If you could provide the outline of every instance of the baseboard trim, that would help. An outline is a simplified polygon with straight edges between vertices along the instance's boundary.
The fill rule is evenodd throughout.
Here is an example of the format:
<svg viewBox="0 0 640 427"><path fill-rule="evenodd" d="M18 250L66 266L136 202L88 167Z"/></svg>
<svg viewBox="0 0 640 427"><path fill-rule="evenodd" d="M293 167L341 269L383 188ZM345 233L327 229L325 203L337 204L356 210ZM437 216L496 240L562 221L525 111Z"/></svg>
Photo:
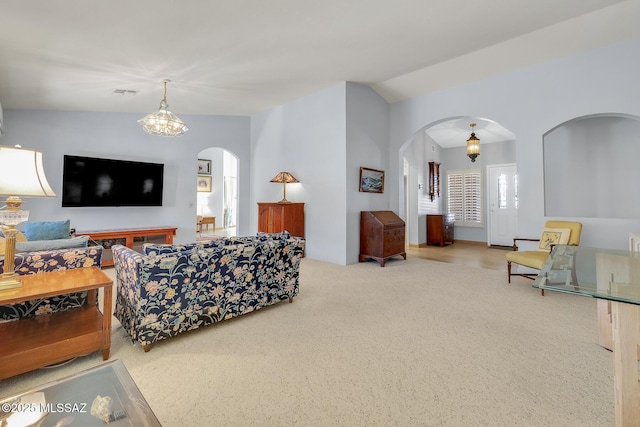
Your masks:
<svg viewBox="0 0 640 427"><path fill-rule="evenodd" d="M488 246L486 241L483 242L479 241L474 241L464 240L454 239L454 245L455 247L455 243L462 243L466 245ZM428 246L426 242L422 243L416 244L409 244L407 247L417 249L415 248L440 247L437 245L429 245Z"/></svg>

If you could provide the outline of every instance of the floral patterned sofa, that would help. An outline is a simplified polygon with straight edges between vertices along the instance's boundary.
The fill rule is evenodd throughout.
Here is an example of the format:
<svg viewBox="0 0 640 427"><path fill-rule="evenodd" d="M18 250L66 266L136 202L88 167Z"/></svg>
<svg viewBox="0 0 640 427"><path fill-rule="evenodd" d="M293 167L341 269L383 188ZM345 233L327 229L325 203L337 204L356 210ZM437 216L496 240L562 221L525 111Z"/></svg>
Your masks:
<svg viewBox="0 0 640 427"><path fill-rule="evenodd" d="M287 299L291 302L298 293L299 279L299 266L305 246L305 239L291 237L287 232L273 235L262 234L249 237L224 238L212 241L182 245L144 245L142 254L121 245L112 246L117 280L115 315L132 339L142 345L145 351L149 351L151 344L199 327L235 317Z"/></svg>
<svg viewBox="0 0 640 427"><path fill-rule="evenodd" d="M54 250L15 253L15 272L20 275L34 274L38 273L95 266L100 267L102 258L102 246L92 246ZM61 311L81 306L87 302L87 291L74 293L7 305L0 305L0 322L13 320ZM4 255L0 255L0 270L3 270L4 262Z"/></svg>

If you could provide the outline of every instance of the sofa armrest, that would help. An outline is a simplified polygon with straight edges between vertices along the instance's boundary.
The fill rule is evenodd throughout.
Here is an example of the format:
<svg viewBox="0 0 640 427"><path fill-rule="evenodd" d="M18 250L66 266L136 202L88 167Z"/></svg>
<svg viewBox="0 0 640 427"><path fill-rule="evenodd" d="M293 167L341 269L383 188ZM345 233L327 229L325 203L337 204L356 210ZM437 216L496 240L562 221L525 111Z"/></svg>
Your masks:
<svg viewBox="0 0 640 427"><path fill-rule="evenodd" d="M19 275L27 275L79 268L101 266L103 248L99 246L42 251L16 253L15 258L15 272ZM0 305L0 322L13 320L61 311L82 306L87 302L88 293L85 291L32 300L20 303ZM0 271L3 271L4 259L4 254L0 258Z"/></svg>
<svg viewBox="0 0 640 427"><path fill-rule="evenodd" d="M145 256L123 245L114 245L111 247L116 275L117 285L117 292L135 306L140 298L140 291L138 287L141 265Z"/></svg>

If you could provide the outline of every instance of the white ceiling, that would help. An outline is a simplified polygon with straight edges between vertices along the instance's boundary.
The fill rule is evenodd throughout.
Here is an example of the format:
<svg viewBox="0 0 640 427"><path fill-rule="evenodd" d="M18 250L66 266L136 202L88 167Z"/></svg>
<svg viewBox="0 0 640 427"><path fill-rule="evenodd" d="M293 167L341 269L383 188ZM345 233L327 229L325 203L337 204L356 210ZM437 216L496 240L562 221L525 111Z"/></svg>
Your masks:
<svg viewBox="0 0 640 427"><path fill-rule="evenodd" d="M466 142L470 137L472 130L470 124L474 123L474 132L482 145L491 143L513 141L516 137L514 133L506 129L501 125L492 120L467 117L462 117L441 122L432 126L425 130L425 133L438 144L441 148L448 148L462 146L466 146Z"/></svg>
<svg viewBox="0 0 640 427"><path fill-rule="evenodd" d="M177 114L251 115L348 80L370 85L390 102L401 100L569 54L640 36L636 20L640 15L640 0L359 0L180 0L115 0L105 1L69 0L3 0L0 9L0 101L5 109L31 109L149 113L157 108L162 97L162 79L171 79L166 95L172 111ZM138 92L134 95L114 95L116 89ZM469 129L466 121L460 125L467 134Z"/></svg>

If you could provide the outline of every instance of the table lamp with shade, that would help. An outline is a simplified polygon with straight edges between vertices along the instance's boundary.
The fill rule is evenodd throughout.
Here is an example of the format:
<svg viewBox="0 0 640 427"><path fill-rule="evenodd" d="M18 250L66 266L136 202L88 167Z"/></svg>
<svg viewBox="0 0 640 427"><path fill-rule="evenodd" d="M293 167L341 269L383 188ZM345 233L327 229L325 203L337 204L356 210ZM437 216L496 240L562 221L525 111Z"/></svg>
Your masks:
<svg viewBox="0 0 640 427"><path fill-rule="evenodd" d="M283 199L278 203L291 203L286 198L286 183L300 183L291 173L284 171L286 172L281 172L276 175L270 182L279 183L283 183Z"/></svg>
<svg viewBox="0 0 640 427"><path fill-rule="evenodd" d="M18 147L0 146L0 196L7 196L6 207L0 208L0 222L5 238L4 271L0 280L0 290L21 287L21 283L14 270L15 264L16 225L28 220L29 212L20 209L22 204L22 197L56 197L48 182L44 172L42 155L40 151L25 149Z"/></svg>

